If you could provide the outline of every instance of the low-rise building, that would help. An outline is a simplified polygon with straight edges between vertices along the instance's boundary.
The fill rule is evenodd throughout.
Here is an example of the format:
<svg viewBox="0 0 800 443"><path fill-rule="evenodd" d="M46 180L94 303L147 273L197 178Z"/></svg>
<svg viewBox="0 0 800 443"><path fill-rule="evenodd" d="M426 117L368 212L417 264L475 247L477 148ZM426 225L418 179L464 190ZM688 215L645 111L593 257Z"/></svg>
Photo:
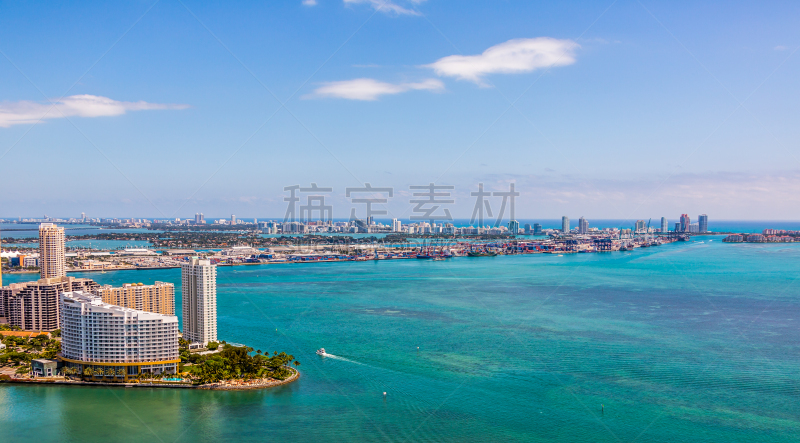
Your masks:
<svg viewBox="0 0 800 443"><path fill-rule="evenodd" d="M46 359L35 359L31 361L31 371L35 376L44 377L51 377L57 375L58 369L58 362L54 360Z"/></svg>
<svg viewBox="0 0 800 443"><path fill-rule="evenodd" d="M126 380L141 373L174 374L180 361L178 339L178 320L176 316L148 312L104 303L100 296L83 291L63 292L60 297L61 313L61 357L66 366L94 379L107 380Z"/></svg>

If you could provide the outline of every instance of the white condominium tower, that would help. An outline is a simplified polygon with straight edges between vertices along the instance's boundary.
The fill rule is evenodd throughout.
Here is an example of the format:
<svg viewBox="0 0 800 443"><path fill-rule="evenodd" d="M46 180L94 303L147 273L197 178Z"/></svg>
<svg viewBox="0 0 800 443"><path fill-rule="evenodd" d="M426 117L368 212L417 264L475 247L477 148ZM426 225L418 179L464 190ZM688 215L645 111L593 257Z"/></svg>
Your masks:
<svg viewBox="0 0 800 443"><path fill-rule="evenodd" d="M183 338L190 343L200 343L204 345L208 343L217 341L216 282L216 266L211 264L209 260L202 260L197 257L191 257L189 262L182 265L182 304Z"/></svg>
<svg viewBox="0 0 800 443"><path fill-rule="evenodd" d="M61 345L61 357L68 367L75 368L96 379L126 380L141 373L162 373L175 374L180 361L178 341L178 320L176 316L146 312L104 303L100 296L80 291L60 293L62 338ZM88 368L92 369L91 373L84 372Z"/></svg>
<svg viewBox="0 0 800 443"><path fill-rule="evenodd" d="M65 249L65 238L64 229L51 223L42 223L39 228L40 270L40 274L41 278L56 278L66 276Z"/></svg>

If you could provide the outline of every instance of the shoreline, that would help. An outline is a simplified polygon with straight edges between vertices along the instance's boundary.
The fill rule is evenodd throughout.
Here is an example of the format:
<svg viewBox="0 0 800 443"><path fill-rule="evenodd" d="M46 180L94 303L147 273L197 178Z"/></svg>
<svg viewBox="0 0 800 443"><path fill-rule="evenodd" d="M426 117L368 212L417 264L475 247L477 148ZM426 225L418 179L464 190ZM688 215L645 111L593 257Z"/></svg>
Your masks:
<svg viewBox="0 0 800 443"><path fill-rule="evenodd" d="M292 383L300 378L300 372L295 368L288 367L294 374L285 380L274 380L256 384L246 385L227 384L224 382L202 385L196 385L188 383L167 383L161 382L129 383L95 382L64 380L17 379L14 378L0 382L0 386L4 383L40 385L74 386L93 387L142 388L169 388L186 389L209 390L222 390L224 391L266 389ZM232 380L228 382L244 382L244 380Z"/></svg>

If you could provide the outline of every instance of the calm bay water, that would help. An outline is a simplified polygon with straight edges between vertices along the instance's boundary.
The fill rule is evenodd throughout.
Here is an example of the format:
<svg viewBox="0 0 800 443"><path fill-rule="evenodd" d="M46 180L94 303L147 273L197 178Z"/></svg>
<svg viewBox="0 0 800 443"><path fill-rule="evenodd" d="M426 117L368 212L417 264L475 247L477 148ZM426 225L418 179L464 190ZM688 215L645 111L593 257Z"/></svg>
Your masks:
<svg viewBox="0 0 800 443"><path fill-rule="evenodd" d="M718 236L691 242L621 253L460 258L442 262L415 260L374 262L246 266L218 268L219 337L267 351L286 350L301 360L302 379L289 385L265 391L222 392L0 385L0 441L266 441L505 441L782 442L800 441L800 286L800 244L723 244ZM179 269L85 274L102 283L172 281L179 290ZM313 353L319 346L338 357L323 359ZM4 282L26 280L26 275L4 276Z"/></svg>

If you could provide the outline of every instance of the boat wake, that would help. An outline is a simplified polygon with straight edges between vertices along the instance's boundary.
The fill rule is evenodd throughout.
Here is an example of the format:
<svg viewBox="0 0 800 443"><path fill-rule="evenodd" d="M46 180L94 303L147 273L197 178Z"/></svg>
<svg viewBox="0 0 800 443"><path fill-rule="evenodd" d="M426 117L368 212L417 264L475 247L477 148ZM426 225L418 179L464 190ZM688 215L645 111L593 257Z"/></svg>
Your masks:
<svg viewBox="0 0 800 443"><path fill-rule="evenodd" d="M332 359L344 361L356 364L363 365L363 363L361 363L348 359L347 358L335 355L325 352L324 348L322 348L315 353L325 358L330 358Z"/></svg>

